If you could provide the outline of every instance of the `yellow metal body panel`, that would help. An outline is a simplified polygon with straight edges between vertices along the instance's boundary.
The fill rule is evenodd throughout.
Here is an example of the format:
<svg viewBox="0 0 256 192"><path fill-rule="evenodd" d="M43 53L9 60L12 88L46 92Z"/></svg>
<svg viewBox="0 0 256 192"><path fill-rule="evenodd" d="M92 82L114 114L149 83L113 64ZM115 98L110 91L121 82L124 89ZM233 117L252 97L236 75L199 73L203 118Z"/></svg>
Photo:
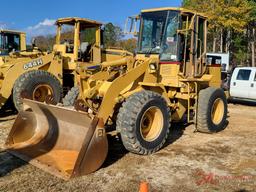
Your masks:
<svg viewBox="0 0 256 192"><path fill-rule="evenodd" d="M128 56L133 56L133 54L132 53L125 50L117 49L106 49L102 50L102 62L103 62L107 61L106 62L120 59L120 58Z"/></svg>
<svg viewBox="0 0 256 192"><path fill-rule="evenodd" d="M21 33L20 36L20 50L23 50L21 51L26 50L26 34L25 33Z"/></svg>
<svg viewBox="0 0 256 192"><path fill-rule="evenodd" d="M121 76L117 78L112 82L104 96L98 113L97 116L102 119L103 119L103 122L106 123L111 113L112 115L116 104L116 100L122 90L128 86L133 82L139 77L144 74L149 64L150 60L146 60L144 63L133 69L128 73Z"/></svg>
<svg viewBox="0 0 256 192"><path fill-rule="evenodd" d="M180 11L182 13L186 13L199 15L205 18L207 18L207 16L205 14L201 13L191 10L183 8L171 7L159 7L161 8L156 8L141 10L142 13L148 12L152 12L165 11L169 11L167 10L174 11Z"/></svg>
<svg viewBox="0 0 256 192"><path fill-rule="evenodd" d="M84 24L82 25L86 25L86 27L94 27L96 25L101 26L103 23L93 20L85 18L73 17L68 17L64 18L60 18L56 21L56 25L63 24L68 24L73 25L73 24L78 22Z"/></svg>
<svg viewBox="0 0 256 192"><path fill-rule="evenodd" d="M209 67L209 72L212 76L212 78L210 82L209 81L209 86L214 87L220 88L221 86L221 67Z"/></svg>
<svg viewBox="0 0 256 192"><path fill-rule="evenodd" d="M167 64L164 64L160 65L160 72L161 82L162 84L174 87L178 87L179 85L179 79L180 77L176 74L179 74L180 69L180 65L176 64L171 64L173 65Z"/></svg>

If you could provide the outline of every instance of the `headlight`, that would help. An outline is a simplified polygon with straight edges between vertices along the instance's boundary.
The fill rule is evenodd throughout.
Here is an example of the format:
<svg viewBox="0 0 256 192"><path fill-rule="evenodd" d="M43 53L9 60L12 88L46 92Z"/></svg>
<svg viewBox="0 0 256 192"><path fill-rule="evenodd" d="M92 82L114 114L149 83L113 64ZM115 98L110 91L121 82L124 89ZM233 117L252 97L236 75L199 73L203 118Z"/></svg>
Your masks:
<svg viewBox="0 0 256 192"><path fill-rule="evenodd" d="M150 70L157 70L157 67L155 63L151 63L149 66Z"/></svg>

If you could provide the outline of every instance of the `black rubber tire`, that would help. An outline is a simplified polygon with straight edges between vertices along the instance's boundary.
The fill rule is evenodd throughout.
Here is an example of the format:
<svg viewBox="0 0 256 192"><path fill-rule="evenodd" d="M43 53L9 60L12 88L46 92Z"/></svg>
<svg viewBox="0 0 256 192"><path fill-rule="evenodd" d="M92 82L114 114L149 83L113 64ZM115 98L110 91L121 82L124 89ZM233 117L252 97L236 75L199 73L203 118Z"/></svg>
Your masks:
<svg viewBox="0 0 256 192"><path fill-rule="evenodd" d="M199 132L208 133L212 133L220 131L224 129L226 125L227 119L227 100L224 92L222 89L218 88L209 87L199 92L198 106L197 119L197 129ZM212 120L211 113L212 107L216 99L220 99L223 101L224 105L224 113L222 119L219 124L214 124Z"/></svg>
<svg viewBox="0 0 256 192"><path fill-rule="evenodd" d="M75 86L77 87L73 87L66 95L63 99L63 105L66 106L74 106L75 102L78 97L80 92L79 87Z"/></svg>
<svg viewBox="0 0 256 192"><path fill-rule="evenodd" d="M138 154L145 155L153 153L159 150L165 143L169 133L170 123L170 110L164 98L160 94L150 91L141 91L130 96L122 105L119 111L117 118L117 129L120 133L123 144L126 149L131 152ZM141 136L140 129L140 121L145 111L153 106L157 107L162 112L163 118L163 127L157 138L152 141L147 141Z"/></svg>
<svg viewBox="0 0 256 192"><path fill-rule="evenodd" d="M22 105L23 105L21 97L21 93L25 90L27 95L28 93L28 97L32 98L32 94L36 86L37 86L41 84L46 84L50 86L52 88L53 92L53 98L54 102L58 103L61 101L62 97L62 86L59 80L52 74L46 71L40 70L34 70L22 74L19 78L15 81L13 89L13 102L15 106L18 111L22 110Z"/></svg>

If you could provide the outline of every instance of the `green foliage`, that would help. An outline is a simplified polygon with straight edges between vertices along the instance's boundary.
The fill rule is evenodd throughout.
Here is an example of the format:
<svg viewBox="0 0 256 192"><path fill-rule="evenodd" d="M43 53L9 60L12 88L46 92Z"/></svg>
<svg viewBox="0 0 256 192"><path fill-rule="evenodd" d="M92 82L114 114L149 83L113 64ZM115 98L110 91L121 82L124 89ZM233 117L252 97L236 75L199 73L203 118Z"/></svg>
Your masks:
<svg viewBox="0 0 256 192"><path fill-rule="evenodd" d="M125 50L132 52L132 53L136 51L135 50L137 46L137 39L133 38L130 39L122 40L117 43L117 47L120 47Z"/></svg>
<svg viewBox="0 0 256 192"><path fill-rule="evenodd" d="M250 20L255 23L256 21L256 0L250 0L248 1L250 5L251 8L252 6L252 9L250 13L251 19Z"/></svg>
<svg viewBox="0 0 256 192"><path fill-rule="evenodd" d="M248 38L244 35L236 35L233 40L233 45L234 43L233 47L235 51L236 50L234 53L234 59L238 62L236 63L241 63L245 62L245 61L248 57L247 39Z"/></svg>
<svg viewBox="0 0 256 192"><path fill-rule="evenodd" d="M251 15L254 10L253 9L252 3L246 0L186 0L184 6L186 8L187 8L200 12L204 13L208 16L210 24L210 29L218 29L222 28L232 30L239 32L242 32L243 30L246 26L251 20Z"/></svg>
<svg viewBox="0 0 256 192"><path fill-rule="evenodd" d="M243 63L249 62L247 65L250 65L250 61L251 57L250 54L251 44L255 39L253 29L256 25L256 0L184 0L182 5L186 8L201 12L208 16L209 22L209 26L208 45L213 46L216 41L216 52L227 49L233 56L232 60L238 63Z"/></svg>
<svg viewBox="0 0 256 192"><path fill-rule="evenodd" d="M105 26L104 32L103 35L103 41L105 46L107 47L116 46L117 42L121 40L123 36L122 33L122 29L118 26L116 26L111 23L107 23Z"/></svg>
<svg viewBox="0 0 256 192"><path fill-rule="evenodd" d="M119 44L124 44L127 48L131 50L134 45L133 41L130 41L133 43L130 45L126 44L126 40L122 40L123 36L122 34L122 30L119 26L115 26L115 25L111 23L106 23L103 35L103 40L105 47L112 47L119 46ZM56 36L50 35L46 35L48 36L39 36L35 37L36 39L36 44L41 50L45 51L47 50L52 51L53 45L54 45ZM92 28L87 28L89 29L83 30L81 31L80 36L80 41L83 42L88 42L92 44L96 41L95 37L95 33L96 29ZM74 37L74 33L73 28L67 27L69 28L63 28L61 36L61 42L68 41L68 42L73 43Z"/></svg>
<svg viewBox="0 0 256 192"><path fill-rule="evenodd" d="M97 41L96 40L95 36L96 30L95 28L91 28L81 31L80 35L82 36L80 38L81 42L90 42L88 43L93 44Z"/></svg>
<svg viewBox="0 0 256 192"><path fill-rule="evenodd" d="M191 2L190 0L183 0L182 5L183 7L187 7L190 6Z"/></svg>

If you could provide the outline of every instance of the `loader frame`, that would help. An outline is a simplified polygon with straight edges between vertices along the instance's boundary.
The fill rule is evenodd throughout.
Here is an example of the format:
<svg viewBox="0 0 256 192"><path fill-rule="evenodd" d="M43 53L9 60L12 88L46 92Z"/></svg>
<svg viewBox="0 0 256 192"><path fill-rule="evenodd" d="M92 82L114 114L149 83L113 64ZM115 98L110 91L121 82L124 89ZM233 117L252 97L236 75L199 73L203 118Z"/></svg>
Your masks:
<svg viewBox="0 0 256 192"><path fill-rule="evenodd" d="M210 133L219 131L225 127L227 112L227 104L224 91L220 89L221 83L221 67L207 64L206 58L207 19L204 15L180 8L166 8L142 10L140 17L141 23L138 44L138 51L135 57L128 55L119 60L102 62L100 66L93 64L89 66L78 65L76 79L80 91L70 94L75 101L74 106L63 107L44 104L29 100L24 100L28 110L20 112L8 137L6 144L9 151L27 161L37 160L40 164L34 164L53 174L65 179L83 175L96 171L103 164L108 151L107 134L119 136L125 148L131 152L142 155L151 154L161 149L165 144L170 132L170 123L175 121L182 122L185 118L187 123L195 123L195 130ZM73 59L80 58L75 55Z"/></svg>
<svg viewBox="0 0 256 192"><path fill-rule="evenodd" d="M172 118L173 121L180 121L186 112L187 114L187 122L197 124L196 116L198 96L200 90L209 87L213 87L220 88L221 83L220 74L220 66L210 65L206 64L206 50L207 28L207 19L204 15L185 9L163 8L165 9L158 9L142 10L142 17L143 17L143 13L157 13L165 11L176 11L179 15L179 28L177 31L177 35L184 36L184 51L180 60L174 61L162 61L158 54L142 53L139 50L136 56L136 61L132 68L122 75L121 75L112 81L105 81L96 87L90 87L90 82L96 80L92 77L88 79L84 77L83 73L77 76L80 87L81 97L85 102L89 94L91 99L100 92L102 97L102 101L96 113L99 118L102 118L104 123L107 123L108 119L113 116L116 104L121 103L134 93L141 90L149 90L156 91L164 97L169 106L173 109ZM201 25L201 40L198 35L199 20ZM143 30L140 30L138 45L140 46ZM143 18L139 27L143 28ZM143 76L138 83L134 83L142 76ZM186 50L195 50L187 53ZM204 42L201 46L198 42ZM196 113L192 116L190 112ZM95 89L99 89L98 93ZM189 40L188 36L192 37ZM102 71L98 73L105 73Z"/></svg>

